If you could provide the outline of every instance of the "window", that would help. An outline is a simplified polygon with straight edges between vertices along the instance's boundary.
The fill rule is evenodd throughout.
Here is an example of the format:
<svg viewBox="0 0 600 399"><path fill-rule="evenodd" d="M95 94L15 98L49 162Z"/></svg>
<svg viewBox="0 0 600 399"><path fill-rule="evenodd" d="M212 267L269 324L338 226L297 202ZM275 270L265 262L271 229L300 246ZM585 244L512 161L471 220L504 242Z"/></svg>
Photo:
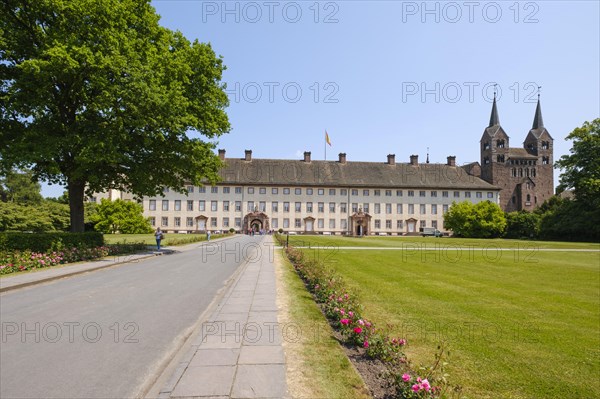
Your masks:
<svg viewBox="0 0 600 399"><path fill-rule="evenodd" d="M283 205L283 211L285 212L289 212L290 210L290 203L288 202L284 202Z"/></svg>
<svg viewBox="0 0 600 399"><path fill-rule="evenodd" d="M272 204L272 212L278 212L278 203L277 201L273 201Z"/></svg>
<svg viewBox="0 0 600 399"><path fill-rule="evenodd" d="M248 187L247 189L247 193L250 194L254 194L254 187Z"/></svg>
<svg viewBox="0 0 600 399"><path fill-rule="evenodd" d="M534 168L532 168L531 173L532 173L532 177L536 177L536 169Z"/></svg>
<svg viewBox="0 0 600 399"><path fill-rule="evenodd" d="M437 197L437 191L431 191L431 197Z"/></svg>
<svg viewBox="0 0 600 399"><path fill-rule="evenodd" d="M374 222L375 229L380 229L381 227L381 221L378 219L377 218Z"/></svg>
<svg viewBox="0 0 600 399"><path fill-rule="evenodd" d="M420 228L425 228L426 226L426 222L425 220L421 220L420 223Z"/></svg>
<svg viewBox="0 0 600 399"><path fill-rule="evenodd" d="M342 219L340 223L340 228L343 230L347 230L347 221L346 219Z"/></svg>
<svg viewBox="0 0 600 399"><path fill-rule="evenodd" d="M487 198L494 198L494 196L493 192L487 192Z"/></svg>
<svg viewBox="0 0 600 399"><path fill-rule="evenodd" d="M318 195L324 195L324 189L318 189Z"/></svg>
<svg viewBox="0 0 600 399"><path fill-rule="evenodd" d="M223 187L223 193L225 194L229 194L230 192L230 187Z"/></svg>
<svg viewBox="0 0 600 399"><path fill-rule="evenodd" d="M187 200L187 210L189 211L193 211L193 200Z"/></svg>
<svg viewBox="0 0 600 399"><path fill-rule="evenodd" d="M331 213L335 213L335 202L330 202L329 205L329 212Z"/></svg>
<svg viewBox="0 0 600 399"><path fill-rule="evenodd" d="M414 192L413 190L409 190L407 195L410 197L414 197Z"/></svg>
<svg viewBox="0 0 600 399"><path fill-rule="evenodd" d="M336 226L335 219L329 219L329 228L331 229L335 229L335 224Z"/></svg>
<svg viewBox="0 0 600 399"><path fill-rule="evenodd" d="M300 188L295 188L295 195L301 195L302 193L302 189Z"/></svg>
<svg viewBox="0 0 600 399"><path fill-rule="evenodd" d="M163 190L163 193L169 193L170 190L169 187L165 187Z"/></svg>
<svg viewBox="0 0 600 399"><path fill-rule="evenodd" d="M369 196L369 190L363 190L363 196Z"/></svg>
<svg viewBox="0 0 600 399"><path fill-rule="evenodd" d="M150 217L149 219L151 226L155 226L156 225L156 221L155 217Z"/></svg>
<svg viewBox="0 0 600 399"><path fill-rule="evenodd" d="M482 192L476 192L476 198L482 198Z"/></svg>
<svg viewBox="0 0 600 399"><path fill-rule="evenodd" d="M343 196L347 196L348 192L347 189L340 189L340 195Z"/></svg>
<svg viewBox="0 0 600 399"><path fill-rule="evenodd" d="M289 228L289 220L288 218L284 218L283 221L283 228Z"/></svg>
<svg viewBox="0 0 600 399"><path fill-rule="evenodd" d="M295 212L301 212L301 202L295 202Z"/></svg>
<svg viewBox="0 0 600 399"><path fill-rule="evenodd" d="M306 190L306 194L309 195L313 195L313 189L311 188L307 188Z"/></svg>
<svg viewBox="0 0 600 399"><path fill-rule="evenodd" d="M295 228L301 228L301 219L299 218L295 218Z"/></svg>
<svg viewBox="0 0 600 399"><path fill-rule="evenodd" d="M432 214L436 215L437 213L437 206L436 204L432 204L431 207L431 214Z"/></svg>
<svg viewBox="0 0 600 399"><path fill-rule="evenodd" d="M194 224L193 219L192 217L187 217L186 220L186 226L189 227L193 227Z"/></svg>
<svg viewBox="0 0 600 399"><path fill-rule="evenodd" d="M177 211L181 211L181 200L175 200L174 203L174 210Z"/></svg>
<svg viewBox="0 0 600 399"><path fill-rule="evenodd" d="M235 194L241 194L242 192L242 187L235 187Z"/></svg>
<svg viewBox="0 0 600 399"><path fill-rule="evenodd" d="M161 220L161 226L166 227L164 226L168 226L168 217L162 217Z"/></svg>
<svg viewBox="0 0 600 399"><path fill-rule="evenodd" d="M398 230L404 229L403 228L403 222L402 220L398 220L397 222L397 226L396 226Z"/></svg>
<svg viewBox="0 0 600 399"><path fill-rule="evenodd" d="M216 210L217 212L218 208L217 201L211 201L211 211L215 212Z"/></svg>
<svg viewBox="0 0 600 399"><path fill-rule="evenodd" d="M283 190L283 194L285 195L289 195L290 193L290 188L284 188Z"/></svg>
<svg viewBox="0 0 600 399"><path fill-rule="evenodd" d="M526 201L529 202L531 201L531 197L530 194L527 194L526 197Z"/></svg>
<svg viewBox="0 0 600 399"><path fill-rule="evenodd" d="M217 226L217 218L215 217L211 217L210 219L210 223L211 227L212 227L216 228Z"/></svg>
<svg viewBox="0 0 600 399"><path fill-rule="evenodd" d="M248 201L247 204L247 211L249 212L253 212L255 209L254 202L252 201Z"/></svg>
<svg viewBox="0 0 600 399"><path fill-rule="evenodd" d="M263 194L262 195L266 194L266 189L265 187L261 187L260 189L259 187L259 194Z"/></svg>
<svg viewBox="0 0 600 399"><path fill-rule="evenodd" d="M180 227L181 225L181 218L179 217L175 217L174 219L174 223L175 227Z"/></svg>
<svg viewBox="0 0 600 399"><path fill-rule="evenodd" d="M454 192L453 194L454 198L459 198L460 196L460 192L458 191L454 191Z"/></svg>
<svg viewBox="0 0 600 399"><path fill-rule="evenodd" d="M483 149L484 151L489 149L490 147L490 146L489 142L484 142L483 145Z"/></svg>
<svg viewBox="0 0 600 399"><path fill-rule="evenodd" d="M448 204L443 204L443 214L447 213L449 208Z"/></svg>
<svg viewBox="0 0 600 399"><path fill-rule="evenodd" d="M549 157L545 156L543 157L542 158L542 164L545 165L549 164Z"/></svg>
<svg viewBox="0 0 600 399"><path fill-rule="evenodd" d="M352 212L354 213L358 212L358 204L356 203L352 203L351 208L352 206Z"/></svg>
<svg viewBox="0 0 600 399"><path fill-rule="evenodd" d="M485 156L487 157L484 157L484 162L482 163L486 164L489 164L490 162L490 161L489 157Z"/></svg>
<svg viewBox="0 0 600 399"><path fill-rule="evenodd" d="M389 197L392 196L392 191L390 190L385 190L385 196Z"/></svg>
<svg viewBox="0 0 600 399"><path fill-rule="evenodd" d="M381 194L381 190L374 190L374 196L380 196Z"/></svg>
<svg viewBox="0 0 600 399"><path fill-rule="evenodd" d="M397 207L396 212L398 214L402 214L403 212L403 204L396 204L396 209Z"/></svg>
<svg viewBox="0 0 600 399"><path fill-rule="evenodd" d="M194 187L192 186L187 186L187 192L189 193L193 193L194 191Z"/></svg>
<svg viewBox="0 0 600 399"><path fill-rule="evenodd" d="M392 221L388 219L387 221L386 219L386 229L391 229L392 227Z"/></svg>
<svg viewBox="0 0 600 399"><path fill-rule="evenodd" d="M346 213L347 211L347 203L344 202L340 204L340 213Z"/></svg>
<svg viewBox="0 0 600 399"><path fill-rule="evenodd" d="M211 186L211 193L216 194L218 193L218 188L217 186L213 186L212 188Z"/></svg>
<svg viewBox="0 0 600 399"><path fill-rule="evenodd" d="M241 212L242 210L242 202L240 201L235 201L235 211L237 212Z"/></svg>
<svg viewBox="0 0 600 399"><path fill-rule="evenodd" d="M169 200L162 200L162 210L164 211L168 211L169 209Z"/></svg>
<svg viewBox="0 0 600 399"><path fill-rule="evenodd" d="M369 203L364 203L363 206L363 211L366 213L370 212L369 211Z"/></svg>
<svg viewBox="0 0 600 399"><path fill-rule="evenodd" d="M241 218L235 218L235 227L237 228L241 228Z"/></svg>
<svg viewBox="0 0 600 399"><path fill-rule="evenodd" d="M317 226L319 229L323 229L324 227L324 218L323 220L322 218L317 220Z"/></svg>
<svg viewBox="0 0 600 399"><path fill-rule="evenodd" d="M329 189L329 195L331 196L335 196L336 194L336 189Z"/></svg>
<svg viewBox="0 0 600 399"><path fill-rule="evenodd" d="M505 141L503 140L497 140L497 143L496 144L498 148L504 148L505 146Z"/></svg>
<svg viewBox="0 0 600 399"><path fill-rule="evenodd" d="M422 197L426 197L426 192L424 191L419 191L419 196Z"/></svg>
<svg viewBox="0 0 600 399"><path fill-rule="evenodd" d="M392 204L389 204L389 203L385 205L386 213L387 214L391 214L392 212Z"/></svg>
<svg viewBox="0 0 600 399"><path fill-rule="evenodd" d="M449 192L447 191L442 191L442 197L447 198L449 197Z"/></svg>
<svg viewBox="0 0 600 399"><path fill-rule="evenodd" d="M230 205L229 201L223 201L223 211L229 211L230 209Z"/></svg>
<svg viewBox="0 0 600 399"><path fill-rule="evenodd" d="M312 213L313 211L313 203L311 202L307 202L306 205L306 209L307 213Z"/></svg>
<svg viewBox="0 0 600 399"><path fill-rule="evenodd" d="M403 190L396 190L396 196L401 197L403 196Z"/></svg>
<svg viewBox="0 0 600 399"><path fill-rule="evenodd" d="M271 225L273 229L275 229L279 228L278 219L279 218L273 218L271 221Z"/></svg>
<svg viewBox="0 0 600 399"><path fill-rule="evenodd" d="M199 187L198 190L199 193L206 193L206 187ZM193 187L192 188L193 190Z"/></svg>
<svg viewBox="0 0 600 399"><path fill-rule="evenodd" d="M542 145L541 148L544 149L549 149L549 142L547 141L542 141Z"/></svg>
<svg viewBox="0 0 600 399"><path fill-rule="evenodd" d="M414 204L408 204L408 214L414 214Z"/></svg>
<svg viewBox="0 0 600 399"><path fill-rule="evenodd" d="M471 198L471 192L466 191L465 194L465 198Z"/></svg>
<svg viewBox="0 0 600 399"><path fill-rule="evenodd" d="M380 214L381 212L381 208L379 203L375 203L374 206L374 213L376 214Z"/></svg>
<svg viewBox="0 0 600 399"><path fill-rule="evenodd" d="M266 202L264 201L260 201L259 204L259 211L264 212L266 212Z"/></svg>
<svg viewBox="0 0 600 399"><path fill-rule="evenodd" d="M425 213L426 215L426 205L424 204L420 204L420 214L424 215Z"/></svg>
<svg viewBox="0 0 600 399"><path fill-rule="evenodd" d="M149 200L149 210L151 211L155 211L156 209L156 200Z"/></svg>
<svg viewBox="0 0 600 399"><path fill-rule="evenodd" d="M437 220L434 220L433 222L432 220L431 227L436 229L438 228L438 224Z"/></svg>
<svg viewBox="0 0 600 399"><path fill-rule="evenodd" d="M503 162L501 163L505 162L505 156L503 155L497 155L497 162Z"/></svg>
<svg viewBox="0 0 600 399"><path fill-rule="evenodd" d="M352 189L351 194L353 196L358 196L358 190L356 189Z"/></svg>
<svg viewBox="0 0 600 399"><path fill-rule="evenodd" d="M272 194L277 195L278 193L278 188L272 188Z"/></svg>
<svg viewBox="0 0 600 399"><path fill-rule="evenodd" d="M323 213L324 211L324 203L322 202L318 202L318 211L319 213Z"/></svg>
<svg viewBox="0 0 600 399"><path fill-rule="evenodd" d="M224 217L223 220L222 224L224 228L229 228L229 219L228 217Z"/></svg>

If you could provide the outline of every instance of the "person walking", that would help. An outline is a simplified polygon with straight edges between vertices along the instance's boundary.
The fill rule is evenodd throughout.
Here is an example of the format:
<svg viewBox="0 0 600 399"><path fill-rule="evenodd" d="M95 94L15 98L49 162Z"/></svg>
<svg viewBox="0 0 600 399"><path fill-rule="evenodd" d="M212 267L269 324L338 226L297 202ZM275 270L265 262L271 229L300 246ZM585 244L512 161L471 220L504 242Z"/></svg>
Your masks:
<svg viewBox="0 0 600 399"><path fill-rule="evenodd" d="M210 231L207 231L207 241L210 241L211 235Z"/></svg>
<svg viewBox="0 0 600 399"><path fill-rule="evenodd" d="M157 250L159 250L160 252L161 242L164 236L159 226L154 233L155 237L157 246Z"/></svg>

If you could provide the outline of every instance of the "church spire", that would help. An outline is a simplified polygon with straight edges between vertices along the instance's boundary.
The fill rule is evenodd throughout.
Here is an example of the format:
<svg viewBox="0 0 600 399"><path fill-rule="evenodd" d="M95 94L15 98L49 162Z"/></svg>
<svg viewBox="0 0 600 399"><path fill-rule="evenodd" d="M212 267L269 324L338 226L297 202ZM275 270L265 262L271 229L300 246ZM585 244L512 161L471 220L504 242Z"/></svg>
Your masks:
<svg viewBox="0 0 600 399"><path fill-rule="evenodd" d="M544 126L541 110L540 97L539 89L542 87L538 87L538 100L533 123L532 129L536 129L543 128Z"/></svg>
<svg viewBox="0 0 600 399"><path fill-rule="evenodd" d="M494 91L494 96L492 109L490 118L490 122L488 127L492 127L500 124L498 114L496 102L496 91Z"/></svg>

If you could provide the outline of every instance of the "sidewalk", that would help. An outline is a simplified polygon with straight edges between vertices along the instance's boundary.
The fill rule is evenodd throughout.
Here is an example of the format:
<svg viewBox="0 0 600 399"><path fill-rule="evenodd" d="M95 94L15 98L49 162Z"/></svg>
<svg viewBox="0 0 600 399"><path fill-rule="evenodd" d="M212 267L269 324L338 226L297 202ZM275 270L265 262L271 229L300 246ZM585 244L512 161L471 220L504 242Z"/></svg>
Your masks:
<svg viewBox="0 0 600 399"><path fill-rule="evenodd" d="M264 244L272 244L272 237L267 236L261 244L261 254L256 258L249 256L249 261L214 312L202 326L201 331L169 380L161 390L158 398L163 399L171 398L184 399L205 397L220 398L281 398L288 397L286 381L285 359L282 344L282 335L278 326L274 259L271 253L273 247Z"/></svg>
<svg viewBox="0 0 600 399"><path fill-rule="evenodd" d="M127 255L120 255L110 256L103 259L96 260L40 269L31 272L14 275L10 275L0 278L0 293L37 284L43 283L66 277L123 264L128 263L134 263L144 259L156 256L167 255L194 249L202 245L210 244L231 238L232 237L225 237L212 240L210 242L204 241L188 244L182 246L162 247L160 251L148 249L146 252Z"/></svg>

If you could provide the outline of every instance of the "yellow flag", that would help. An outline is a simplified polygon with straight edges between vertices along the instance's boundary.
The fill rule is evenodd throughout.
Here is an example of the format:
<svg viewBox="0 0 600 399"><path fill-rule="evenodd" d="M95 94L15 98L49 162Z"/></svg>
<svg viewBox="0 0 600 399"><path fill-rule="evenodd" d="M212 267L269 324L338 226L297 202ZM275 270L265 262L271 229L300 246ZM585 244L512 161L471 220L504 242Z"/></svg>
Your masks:
<svg viewBox="0 0 600 399"><path fill-rule="evenodd" d="M325 139L326 143L330 146L332 145L329 137L327 131L325 131Z"/></svg>

